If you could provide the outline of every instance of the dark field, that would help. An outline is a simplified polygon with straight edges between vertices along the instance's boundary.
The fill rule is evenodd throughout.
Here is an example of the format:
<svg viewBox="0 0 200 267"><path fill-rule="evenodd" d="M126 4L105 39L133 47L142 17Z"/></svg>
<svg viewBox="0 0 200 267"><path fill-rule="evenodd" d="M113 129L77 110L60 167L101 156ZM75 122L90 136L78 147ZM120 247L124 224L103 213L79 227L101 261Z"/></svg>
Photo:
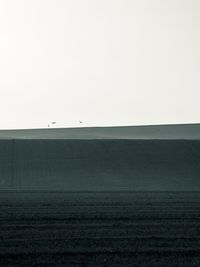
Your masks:
<svg viewBox="0 0 200 267"><path fill-rule="evenodd" d="M54 190L58 191L62 190L69 191L136 191L193 191L200 190L200 140L45 140L41 139L29 140L14 140L0 140L0 185L1 189L10 190Z"/></svg>
<svg viewBox="0 0 200 267"><path fill-rule="evenodd" d="M50 139L0 139L0 266L86 266L96 267L122 266L181 267L200 266L200 140L128 139ZM87 134L85 129L81 134Z"/></svg>
<svg viewBox="0 0 200 267"><path fill-rule="evenodd" d="M184 267L193 266L200 267L200 192L109 192L105 193L79 192L70 193L58 192L4 192L0 193L0 266L153 266L179 266Z"/></svg>

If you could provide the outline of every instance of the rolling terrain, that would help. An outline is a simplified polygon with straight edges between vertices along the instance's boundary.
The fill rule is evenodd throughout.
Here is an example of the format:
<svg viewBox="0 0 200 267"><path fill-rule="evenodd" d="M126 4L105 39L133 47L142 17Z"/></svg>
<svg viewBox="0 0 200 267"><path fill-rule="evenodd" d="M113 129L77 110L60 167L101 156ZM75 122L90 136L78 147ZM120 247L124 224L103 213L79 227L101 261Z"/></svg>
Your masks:
<svg viewBox="0 0 200 267"><path fill-rule="evenodd" d="M199 125L178 125L176 126L159 126L129 127L34 130L0 131L0 266L98 266L127 266L156 267L160 266L185 267L200 267L200 150Z"/></svg>
<svg viewBox="0 0 200 267"><path fill-rule="evenodd" d="M0 180L1 190L53 190L76 191L120 191L126 190L153 191L157 190L168 191L184 191L199 190L200 186L200 166L199 162L200 156L200 141L188 140L113 140L56 140L32 139L14 140L0 140Z"/></svg>
<svg viewBox="0 0 200 267"><path fill-rule="evenodd" d="M82 139L96 139L159 139L178 139L200 140L200 124L182 124L172 125L167 125L133 126L107 127L90 127L68 128L61 128L39 129L33 129L11 130L0 130L0 139Z"/></svg>

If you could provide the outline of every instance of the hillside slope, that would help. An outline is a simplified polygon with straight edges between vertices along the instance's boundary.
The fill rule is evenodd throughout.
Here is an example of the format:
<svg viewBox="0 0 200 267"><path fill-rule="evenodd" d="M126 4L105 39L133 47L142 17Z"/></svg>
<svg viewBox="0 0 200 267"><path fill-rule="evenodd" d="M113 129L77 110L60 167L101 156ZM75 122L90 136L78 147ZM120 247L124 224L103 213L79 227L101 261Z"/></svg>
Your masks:
<svg viewBox="0 0 200 267"><path fill-rule="evenodd" d="M178 124L176 125L164 125L142 126L135 126L113 127L92 127L70 128L62 128L40 129L12 130L0 130L0 139L8 139L12 138L23 139L190 139L196 139L200 140L200 124Z"/></svg>
<svg viewBox="0 0 200 267"><path fill-rule="evenodd" d="M142 190L178 190L183 191L200 190L200 141L178 140L42 140L27 140L0 140L0 182L1 190L37 190L98 191Z"/></svg>

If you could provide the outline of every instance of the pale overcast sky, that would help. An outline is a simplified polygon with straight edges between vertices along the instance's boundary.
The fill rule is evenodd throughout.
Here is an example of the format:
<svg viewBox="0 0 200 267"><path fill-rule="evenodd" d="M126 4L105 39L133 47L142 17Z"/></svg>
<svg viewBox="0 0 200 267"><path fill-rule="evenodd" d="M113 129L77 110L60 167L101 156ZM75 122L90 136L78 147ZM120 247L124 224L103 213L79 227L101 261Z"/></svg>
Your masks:
<svg viewBox="0 0 200 267"><path fill-rule="evenodd" d="M0 128L34 128L47 127L50 122L57 121L57 127L87 126L184 123L200 122L200 0L0 0ZM79 125L79 120L84 122Z"/></svg>

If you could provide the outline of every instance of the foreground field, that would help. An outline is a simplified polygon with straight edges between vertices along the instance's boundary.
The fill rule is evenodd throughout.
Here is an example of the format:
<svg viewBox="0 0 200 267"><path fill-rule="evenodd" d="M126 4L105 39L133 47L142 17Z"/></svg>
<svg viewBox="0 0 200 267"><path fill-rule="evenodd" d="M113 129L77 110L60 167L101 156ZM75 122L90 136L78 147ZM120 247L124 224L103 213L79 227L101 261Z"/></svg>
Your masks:
<svg viewBox="0 0 200 267"><path fill-rule="evenodd" d="M56 192L10 192L2 191L0 195L0 266L143 266L179 266L184 267L193 266L200 267L200 192L108 192L104 193L76 192L72 193Z"/></svg>

